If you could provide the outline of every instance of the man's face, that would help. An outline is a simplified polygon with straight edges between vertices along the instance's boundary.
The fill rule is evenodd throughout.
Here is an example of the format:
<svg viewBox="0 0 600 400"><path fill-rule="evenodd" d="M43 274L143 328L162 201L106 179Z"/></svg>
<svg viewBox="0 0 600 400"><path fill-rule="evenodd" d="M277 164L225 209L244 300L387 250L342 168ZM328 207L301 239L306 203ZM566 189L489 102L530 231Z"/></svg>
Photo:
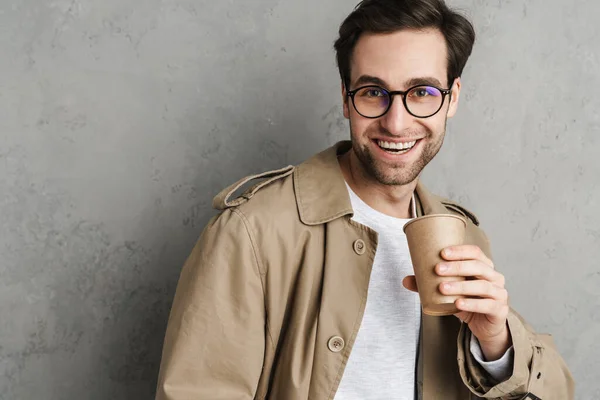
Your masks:
<svg viewBox="0 0 600 400"><path fill-rule="evenodd" d="M446 96L441 110L433 116L423 119L412 116L405 108L400 95L394 96L391 107L386 114L376 119L365 118L356 112L343 86L344 106L344 116L350 120L350 126L353 151L368 176L385 185L405 185L414 181L420 174L423 169L435 156L441 148L445 134L446 120L455 114L460 91L460 80L456 79L451 96ZM351 65L351 85L347 90L353 90L366 85L377 85L389 91L403 91L419 84L431 85L447 90L452 82L447 82L447 49L444 37L438 30L426 30L422 31L404 30L389 34L363 34L355 47ZM409 144L416 141L415 145L408 150L401 151L389 149L391 143L398 148L398 143Z"/></svg>

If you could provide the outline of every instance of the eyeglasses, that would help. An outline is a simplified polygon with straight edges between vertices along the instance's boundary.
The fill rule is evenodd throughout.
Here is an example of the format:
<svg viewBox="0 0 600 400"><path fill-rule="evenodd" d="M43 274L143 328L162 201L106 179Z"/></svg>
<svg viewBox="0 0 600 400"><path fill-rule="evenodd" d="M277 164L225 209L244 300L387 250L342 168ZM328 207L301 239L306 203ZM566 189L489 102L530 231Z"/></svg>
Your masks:
<svg viewBox="0 0 600 400"><path fill-rule="evenodd" d="M363 117L373 119L379 118L386 114L391 108L394 96L398 95L402 96L403 103L408 113L417 118L428 118L438 113L441 109L445 100L445 97L451 93L451 89L441 89L437 87L428 85L420 85L411 88L405 91L390 91L378 86L364 86L354 90L347 92L347 96L351 98L355 110Z"/></svg>

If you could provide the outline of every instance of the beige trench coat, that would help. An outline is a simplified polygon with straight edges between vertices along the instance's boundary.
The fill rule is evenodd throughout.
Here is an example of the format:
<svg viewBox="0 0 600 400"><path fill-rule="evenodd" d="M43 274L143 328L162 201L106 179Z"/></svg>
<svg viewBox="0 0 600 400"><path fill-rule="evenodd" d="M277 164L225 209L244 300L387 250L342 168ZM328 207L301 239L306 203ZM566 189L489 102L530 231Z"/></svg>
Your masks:
<svg viewBox="0 0 600 400"><path fill-rule="evenodd" d="M377 232L351 220L353 210L336 156L350 148L350 142L342 142L300 165L247 178L229 187L215 198L214 206L222 212L209 222L183 268L168 323L157 390L157 400L232 400L236 399L301 400L333 400L352 349L364 312L370 275L378 240ZM574 388L572 377L548 335L537 334L512 310L508 319L514 347L514 372L506 382L494 383L469 352L470 330L455 317L430 317L423 314L416 383L418 400L467 400L471 398L522 399L528 392L544 400L568 400L573 398ZM475 216L461 206L432 195L420 183L416 190L418 215L437 213L459 214L468 218L466 242L480 246L489 257L489 243ZM232 197L243 184L255 179L263 179L238 197Z"/></svg>

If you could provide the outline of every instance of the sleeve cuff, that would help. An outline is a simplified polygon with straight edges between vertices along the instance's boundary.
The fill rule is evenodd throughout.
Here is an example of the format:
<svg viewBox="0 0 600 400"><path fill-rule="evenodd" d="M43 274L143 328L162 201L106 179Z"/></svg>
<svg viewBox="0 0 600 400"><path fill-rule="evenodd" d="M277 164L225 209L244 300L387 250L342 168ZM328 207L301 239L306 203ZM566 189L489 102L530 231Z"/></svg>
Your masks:
<svg viewBox="0 0 600 400"><path fill-rule="evenodd" d="M474 358L480 365L492 378L498 382L502 382L508 379L512 374L514 363L514 349L512 345L499 360L491 361L484 361L484 356L478 339L473 335L471 335L470 347L470 351Z"/></svg>
<svg viewBox="0 0 600 400"><path fill-rule="evenodd" d="M513 369L511 375L507 378L497 383L475 358L470 349L472 335L466 324L462 323L457 341L458 349L458 360L459 372L464 383L474 395L485 398L521 398L528 393L529 382L531 377L530 370L534 353L534 348L532 334L518 314L511 311L508 316L508 323L513 345Z"/></svg>

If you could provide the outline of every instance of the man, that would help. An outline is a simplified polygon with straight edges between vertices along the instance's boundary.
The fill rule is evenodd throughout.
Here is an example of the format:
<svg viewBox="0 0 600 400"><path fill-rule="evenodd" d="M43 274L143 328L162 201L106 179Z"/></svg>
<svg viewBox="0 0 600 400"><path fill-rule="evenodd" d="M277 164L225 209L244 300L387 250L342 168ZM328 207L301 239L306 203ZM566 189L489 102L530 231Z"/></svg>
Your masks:
<svg viewBox="0 0 600 400"><path fill-rule="evenodd" d="M302 164L244 179L219 193L213 205L222 212L209 223L183 269L167 329L157 395L160 400L206 399L347 400L385 399L466 400L471 398L534 399L573 399L573 379L548 336L537 334L510 308L502 274L493 268L487 239L474 215L459 205L430 194L419 182L419 175L442 147L447 119L456 114L462 86L460 76L472 49L475 34L469 21L448 8L442 0L364 0L343 23L335 46L341 77L344 114L350 124L351 142L342 142ZM445 276L466 276L466 282L438 288L442 293L463 296L456 304L461 313L448 317L422 316L403 227L410 218L437 213L459 214L468 220L466 244L444 250L444 263L436 266L436 273ZM253 179L262 179L237 198L233 194Z"/></svg>

